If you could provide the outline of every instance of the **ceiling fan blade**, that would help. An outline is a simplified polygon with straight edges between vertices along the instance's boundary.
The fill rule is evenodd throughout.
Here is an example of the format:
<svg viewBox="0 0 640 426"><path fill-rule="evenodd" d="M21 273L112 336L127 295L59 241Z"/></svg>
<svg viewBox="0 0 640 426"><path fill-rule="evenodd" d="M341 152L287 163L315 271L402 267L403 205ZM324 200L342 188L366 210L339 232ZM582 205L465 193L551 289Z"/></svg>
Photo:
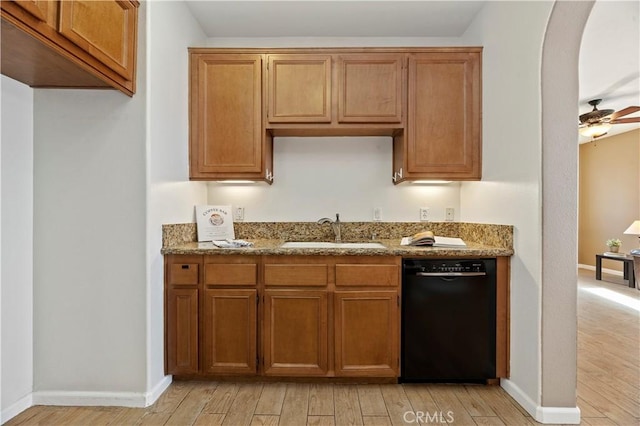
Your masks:
<svg viewBox="0 0 640 426"><path fill-rule="evenodd" d="M610 121L611 124L621 124L636 123L640 123L640 117L631 117L629 118L624 118L613 120Z"/></svg>
<svg viewBox="0 0 640 426"><path fill-rule="evenodd" d="M610 117L612 121L618 119L616 118L620 117L631 114L635 112L640 111L640 106L630 106L628 107L623 109L615 112Z"/></svg>

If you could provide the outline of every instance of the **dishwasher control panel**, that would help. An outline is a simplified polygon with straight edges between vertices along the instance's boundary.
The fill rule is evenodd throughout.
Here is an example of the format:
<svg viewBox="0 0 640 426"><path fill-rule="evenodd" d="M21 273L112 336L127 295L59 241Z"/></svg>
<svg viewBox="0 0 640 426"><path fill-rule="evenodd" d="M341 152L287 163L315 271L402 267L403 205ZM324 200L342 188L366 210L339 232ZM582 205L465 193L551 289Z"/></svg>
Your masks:
<svg viewBox="0 0 640 426"><path fill-rule="evenodd" d="M475 273L485 273L486 271L485 262L481 260L435 260L413 259L406 259L404 262L404 267L405 273L417 273L442 274Z"/></svg>

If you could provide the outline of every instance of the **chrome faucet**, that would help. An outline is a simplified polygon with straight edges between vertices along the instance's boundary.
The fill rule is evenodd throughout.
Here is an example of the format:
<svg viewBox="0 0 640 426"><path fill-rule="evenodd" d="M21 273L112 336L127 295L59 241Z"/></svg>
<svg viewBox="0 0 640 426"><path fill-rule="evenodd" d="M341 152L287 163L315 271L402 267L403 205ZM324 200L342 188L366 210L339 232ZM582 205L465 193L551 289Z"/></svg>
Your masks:
<svg viewBox="0 0 640 426"><path fill-rule="evenodd" d="M330 223L335 236L335 242L340 244L341 240L341 223L339 218L339 214L337 212L336 216L336 220L334 221L333 221L329 218L322 218L317 221L318 224L321 224Z"/></svg>

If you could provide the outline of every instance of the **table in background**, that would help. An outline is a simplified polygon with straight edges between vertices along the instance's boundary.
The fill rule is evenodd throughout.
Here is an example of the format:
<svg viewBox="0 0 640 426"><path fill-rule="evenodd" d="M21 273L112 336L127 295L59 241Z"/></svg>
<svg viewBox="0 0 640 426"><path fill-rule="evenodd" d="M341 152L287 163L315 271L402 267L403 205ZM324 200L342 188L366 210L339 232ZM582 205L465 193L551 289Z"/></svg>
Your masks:
<svg viewBox="0 0 640 426"><path fill-rule="evenodd" d="M635 288L635 282L633 260L632 256L625 255L613 256L615 255L596 254L596 280L602 280L602 260L603 258L608 260L621 261L623 262L623 277L625 281L628 281L628 287Z"/></svg>

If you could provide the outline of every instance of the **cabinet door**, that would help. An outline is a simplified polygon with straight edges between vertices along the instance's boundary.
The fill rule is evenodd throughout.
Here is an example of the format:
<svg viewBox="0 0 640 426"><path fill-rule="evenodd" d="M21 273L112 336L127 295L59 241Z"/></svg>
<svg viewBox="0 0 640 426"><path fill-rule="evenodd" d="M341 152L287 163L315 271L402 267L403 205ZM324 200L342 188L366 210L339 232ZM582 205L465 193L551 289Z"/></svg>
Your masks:
<svg viewBox="0 0 640 426"><path fill-rule="evenodd" d="M191 374L198 373L198 288L176 288L172 286L167 289L167 311L166 326L167 374Z"/></svg>
<svg viewBox="0 0 640 426"><path fill-rule="evenodd" d="M16 4L28 12L36 18L41 21L46 22L52 25L55 25L55 12L57 7L57 3L53 1L49 0L13 0Z"/></svg>
<svg viewBox="0 0 640 426"><path fill-rule="evenodd" d="M59 32L74 43L127 80L132 80L134 76L136 48L137 22L137 2L109 0L99 1L65 0L60 2Z"/></svg>
<svg viewBox="0 0 640 426"><path fill-rule="evenodd" d="M262 92L262 54L191 54L191 72L190 175L192 179L241 178L263 177L263 136L261 104Z"/></svg>
<svg viewBox="0 0 640 426"><path fill-rule="evenodd" d="M402 119L402 103L403 67L404 55L398 54L362 54L358 55L343 55L338 58L338 121L342 123L400 123Z"/></svg>
<svg viewBox="0 0 640 426"><path fill-rule="evenodd" d="M397 377L399 370L399 319L398 296L397 291L336 291L334 295L335 325L335 367L337 376L356 376Z"/></svg>
<svg viewBox="0 0 640 426"><path fill-rule="evenodd" d="M325 55L269 55L268 60L268 122L273 123L327 123L331 121L331 56Z"/></svg>
<svg viewBox="0 0 640 426"><path fill-rule="evenodd" d="M272 290L266 289L265 294L263 340L264 374L272 376L322 376L327 374L328 312L326 291L300 290Z"/></svg>
<svg viewBox="0 0 640 426"><path fill-rule="evenodd" d="M480 179L481 173L481 135L480 52L449 52L417 54L409 58L408 89L408 117L407 121L408 133L406 143L407 175L427 178Z"/></svg>
<svg viewBox="0 0 640 426"><path fill-rule="evenodd" d="M202 337L203 364L202 369L204 373L256 374L256 361L257 293L256 289L204 289L204 295Z"/></svg>

